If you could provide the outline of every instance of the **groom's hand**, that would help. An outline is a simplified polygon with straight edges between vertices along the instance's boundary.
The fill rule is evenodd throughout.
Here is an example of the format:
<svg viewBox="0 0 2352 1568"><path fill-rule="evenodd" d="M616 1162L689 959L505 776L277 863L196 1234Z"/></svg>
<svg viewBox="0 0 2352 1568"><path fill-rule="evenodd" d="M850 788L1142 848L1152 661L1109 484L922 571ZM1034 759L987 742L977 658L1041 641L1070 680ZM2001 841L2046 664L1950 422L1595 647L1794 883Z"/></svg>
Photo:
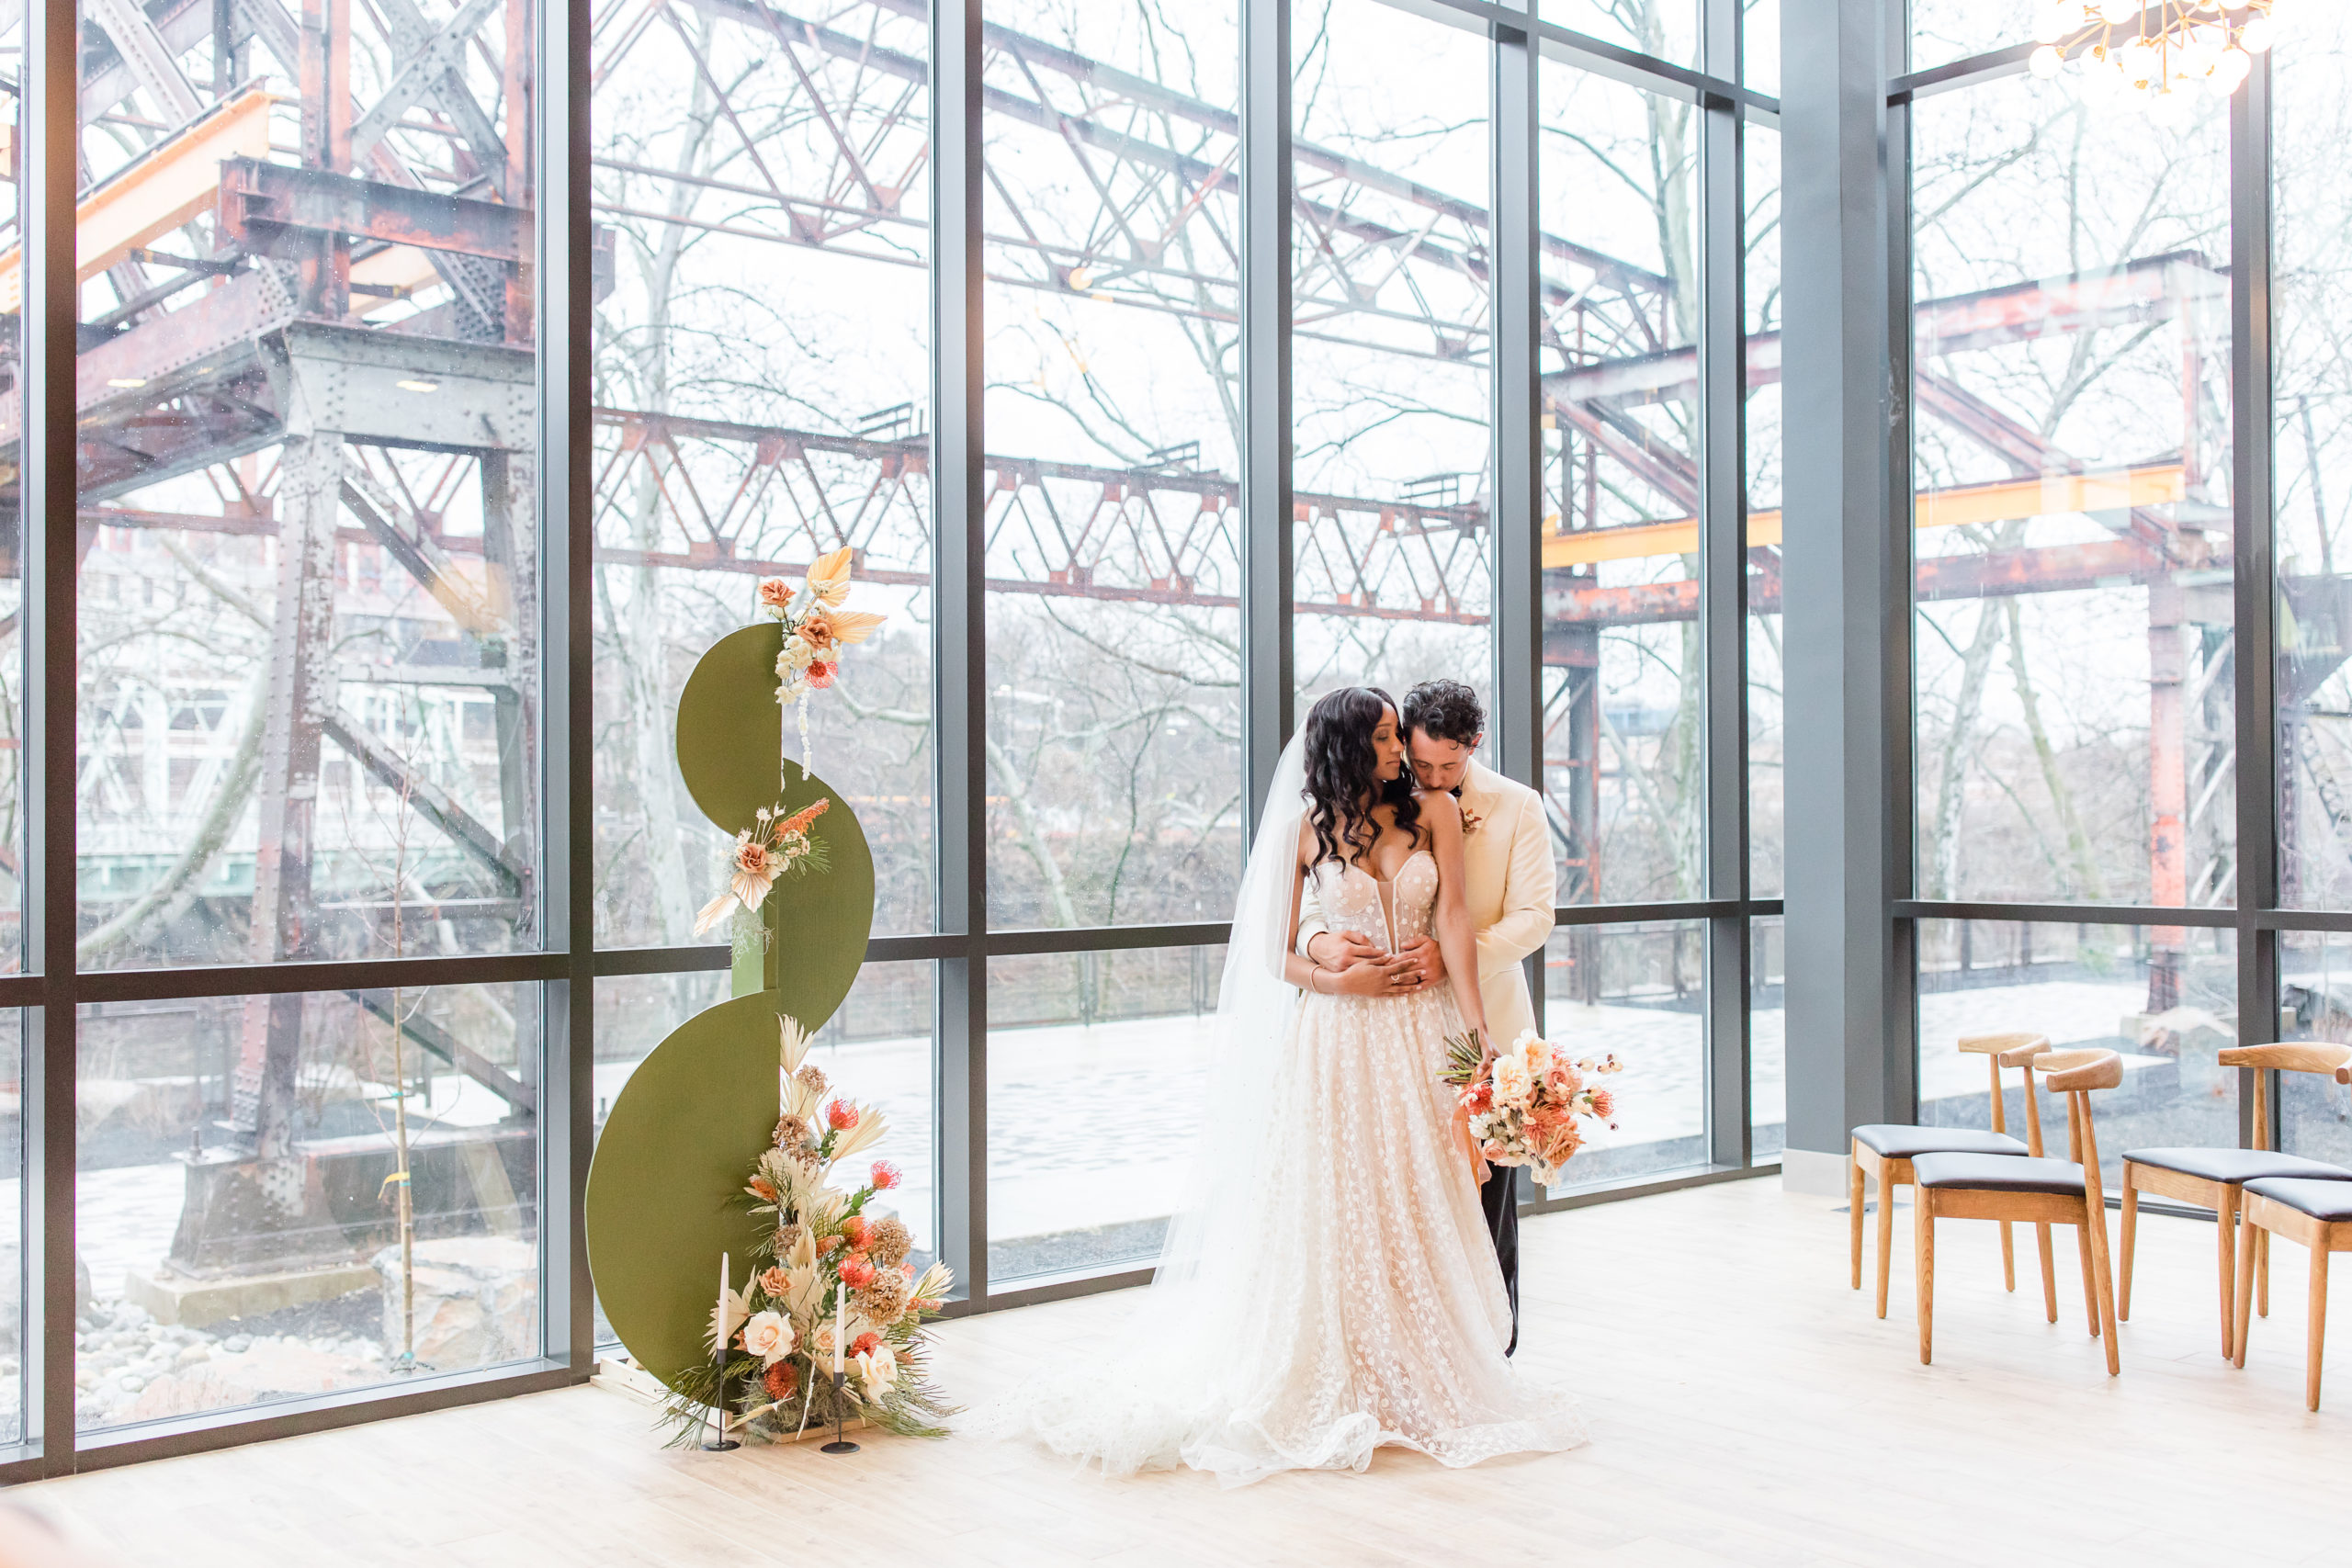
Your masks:
<svg viewBox="0 0 2352 1568"><path fill-rule="evenodd" d="M1416 988L1424 988L1435 985L1445 978L1446 972L1440 944L1433 936L1424 936L1399 950L1398 957L1406 963L1409 971L1418 979Z"/></svg>
<svg viewBox="0 0 2352 1568"><path fill-rule="evenodd" d="M1310 938L1307 943L1307 956L1322 967L1336 972L1343 972L1361 962L1386 957L1382 949L1366 936L1346 931L1322 931Z"/></svg>

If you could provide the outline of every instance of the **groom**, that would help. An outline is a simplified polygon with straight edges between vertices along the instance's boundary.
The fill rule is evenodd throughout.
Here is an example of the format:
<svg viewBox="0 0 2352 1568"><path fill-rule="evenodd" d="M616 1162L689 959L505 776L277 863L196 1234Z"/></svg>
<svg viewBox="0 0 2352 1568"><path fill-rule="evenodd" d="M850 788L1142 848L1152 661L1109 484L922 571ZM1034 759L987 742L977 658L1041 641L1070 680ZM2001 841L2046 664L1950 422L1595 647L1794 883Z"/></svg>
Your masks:
<svg viewBox="0 0 2352 1568"><path fill-rule="evenodd" d="M1472 759L1484 736L1485 715L1476 693L1462 682L1437 679L1412 687L1404 699L1401 721L1407 735L1408 761L1422 790L1452 792L1461 804L1464 833L1464 897L1476 935L1480 985L1492 1051L1536 1026L1522 960L1542 949L1553 927L1555 876L1544 806L1536 791L1487 769ZM1399 971L1401 989L1437 984L1446 976L1437 942L1427 936L1391 958L1366 936L1327 929L1309 883L1301 910L1300 939L1305 954L1325 969L1342 972L1360 964L1387 964ZM1511 1304L1512 1336L1507 1354L1515 1349L1519 1316L1516 1176L1511 1168L1493 1168L1481 1190L1481 1201Z"/></svg>

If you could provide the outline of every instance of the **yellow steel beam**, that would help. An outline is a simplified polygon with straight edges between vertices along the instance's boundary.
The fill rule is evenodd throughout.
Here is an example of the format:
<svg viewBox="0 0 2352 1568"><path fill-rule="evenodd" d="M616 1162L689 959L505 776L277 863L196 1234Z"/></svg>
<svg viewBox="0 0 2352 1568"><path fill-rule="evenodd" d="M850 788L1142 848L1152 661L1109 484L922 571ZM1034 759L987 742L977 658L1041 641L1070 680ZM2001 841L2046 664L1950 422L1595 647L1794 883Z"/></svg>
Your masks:
<svg viewBox="0 0 2352 1568"><path fill-rule="evenodd" d="M76 208L76 276L83 283L124 260L130 251L146 245L217 203L220 162L232 156L263 157L268 153L269 94L251 88L191 122L82 197ZM14 245L0 254L0 314L14 314L20 309L22 282L19 249Z"/></svg>
<svg viewBox="0 0 2352 1568"><path fill-rule="evenodd" d="M2185 478L2182 465L2169 464L2082 475L2059 475L1955 487L1924 493L1916 502L1916 526L1928 528L2040 516L2167 504L2185 499ZM1687 518L1547 536L1543 541L1543 565L1548 569L1698 552L1700 546L1696 520ZM1781 513L1778 509L1749 514L1748 543L1757 547L1779 545L1782 536Z"/></svg>

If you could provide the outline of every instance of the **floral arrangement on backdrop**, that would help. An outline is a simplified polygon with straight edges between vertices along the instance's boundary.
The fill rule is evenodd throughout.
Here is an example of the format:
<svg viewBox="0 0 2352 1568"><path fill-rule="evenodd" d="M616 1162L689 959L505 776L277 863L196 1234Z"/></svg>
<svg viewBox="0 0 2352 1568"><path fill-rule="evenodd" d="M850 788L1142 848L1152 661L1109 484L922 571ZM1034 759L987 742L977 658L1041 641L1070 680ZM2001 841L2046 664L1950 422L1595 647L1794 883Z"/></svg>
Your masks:
<svg viewBox="0 0 2352 1568"><path fill-rule="evenodd" d="M1533 1167L1539 1183L1550 1188L1585 1141L1579 1122L1589 1119L1615 1128L1612 1091L1588 1080L1621 1070L1613 1054L1599 1058L1572 1058L1530 1029L1482 1066L1483 1051L1476 1033L1446 1037L1447 1069L1440 1077L1456 1089L1465 1133L1475 1154L1489 1165Z"/></svg>
<svg viewBox="0 0 2352 1568"><path fill-rule="evenodd" d="M901 1174L888 1162L873 1161L854 1190L833 1185L833 1173L880 1140L887 1126L877 1109L835 1097L822 1069L805 1060L809 1038L795 1020L780 1014L781 1112L773 1145L759 1156L744 1190L752 1214L772 1224L755 1252L752 1275L740 1290L721 1290L707 1340L712 1359L678 1389L667 1410L678 1443L691 1442L714 1409L724 1410L729 1431L783 1441L835 1422L860 1420L903 1436L941 1436L950 1408L923 1371L926 1314L935 1314L953 1281L953 1270L936 1261L919 1275L909 1259L912 1236L894 1213L873 1219L865 1212L878 1194L898 1187Z"/></svg>
<svg viewBox="0 0 2352 1568"><path fill-rule="evenodd" d="M825 842L812 832L812 826L832 805L830 797L821 797L797 812L786 816L779 807L758 809L753 827L738 833L728 855L729 886L700 910L693 931L697 937L738 909L754 919L777 881L831 869Z"/></svg>
<svg viewBox="0 0 2352 1568"><path fill-rule="evenodd" d="M783 624L786 640L775 665L778 703L786 705L797 704L802 772L811 772L808 711L810 693L831 686L837 679L842 649L866 640L888 618L880 614L840 608L850 592L853 548L844 547L819 558L797 590L783 576L762 579L756 592L762 610Z"/></svg>

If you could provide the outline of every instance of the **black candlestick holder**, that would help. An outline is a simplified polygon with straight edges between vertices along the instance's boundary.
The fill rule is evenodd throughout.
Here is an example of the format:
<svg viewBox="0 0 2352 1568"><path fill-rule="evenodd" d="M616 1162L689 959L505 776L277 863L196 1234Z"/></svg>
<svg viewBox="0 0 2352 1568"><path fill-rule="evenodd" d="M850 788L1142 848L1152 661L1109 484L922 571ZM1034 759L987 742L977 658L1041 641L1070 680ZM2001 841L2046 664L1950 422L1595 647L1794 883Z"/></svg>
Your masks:
<svg viewBox="0 0 2352 1568"><path fill-rule="evenodd" d="M835 1435L834 1440L822 1446L820 1451L829 1454L847 1454L860 1451L860 1445L843 1438L843 1403L842 1393L845 1383L845 1372L838 1370L832 1375Z"/></svg>
<svg viewBox="0 0 2352 1568"><path fill-rule="evenodd" d="M717 1433L714 1439L704 1442L701 1446L705 1451L726 1451L740 1449L741 1442L727 1436L725 1393L727 1384L725 1350L723 1345L717 1358L718 1385L707 1422L716 1420Z"/></svg>

